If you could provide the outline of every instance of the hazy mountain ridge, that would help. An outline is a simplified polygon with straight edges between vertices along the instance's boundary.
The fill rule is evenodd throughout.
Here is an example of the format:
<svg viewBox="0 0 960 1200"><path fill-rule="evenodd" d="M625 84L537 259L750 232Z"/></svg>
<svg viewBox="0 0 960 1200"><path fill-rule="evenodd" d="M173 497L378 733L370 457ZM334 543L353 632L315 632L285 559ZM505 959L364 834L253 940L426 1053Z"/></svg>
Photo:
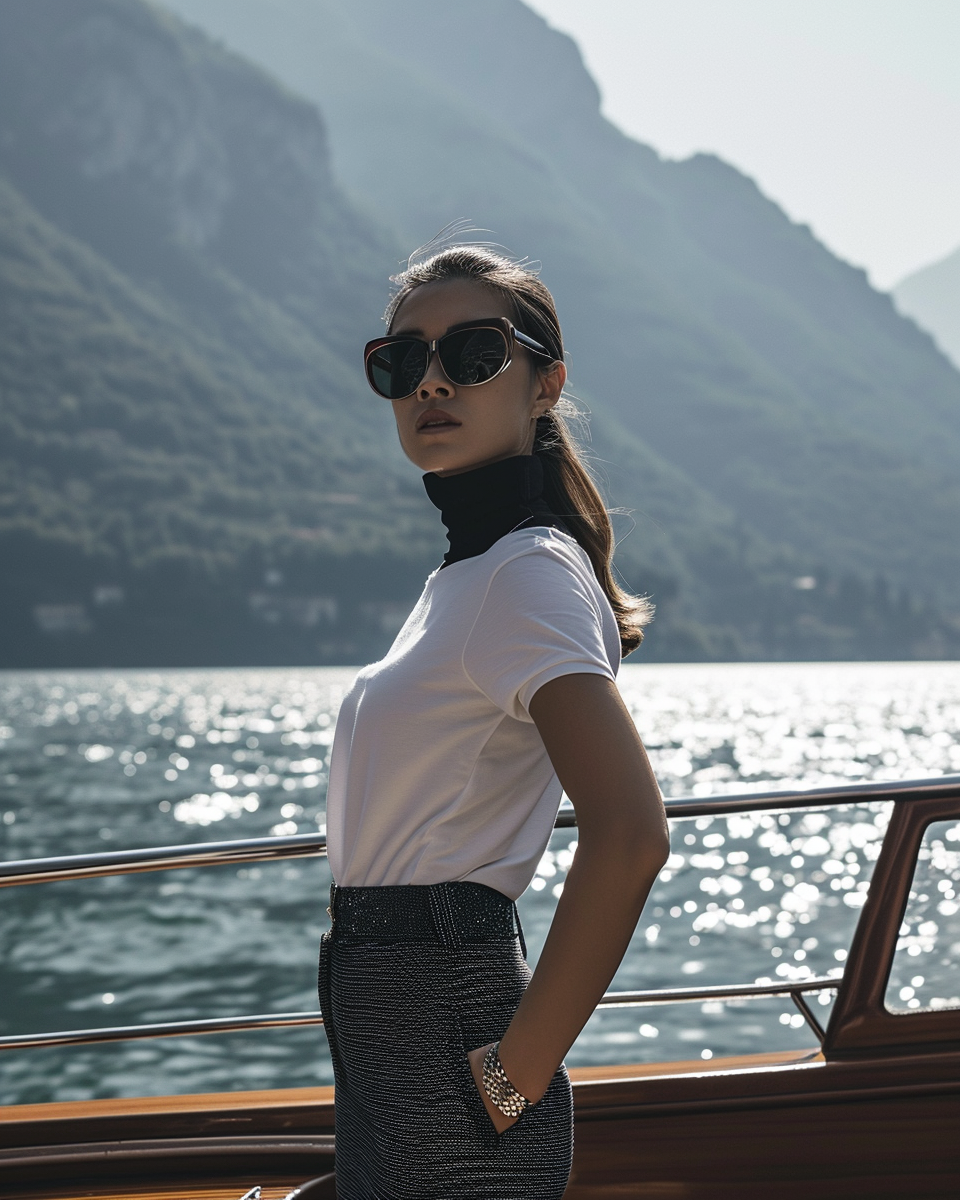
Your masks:
<svg viewBox="0 0 960 1200"><path fill-rule="evenodd" d="M160 10L126 0L30 0L13 0L3 8L5 35L0 54L0 97L7 115L0 164L34 205L60 227L87 242L122 270L190 305L207 323L233 307L203 289L217 287L216 267L297 315L316 316L315 306L337 289L342 303L327 314L326 337L353 338L355 322L368 319L367 305L380 307L383 255L396 252L388 234L358 213L333 179L323 121L314 106L282 90L258 68L223 50Z"/></svg>
<svg viewBox="0 0 960 1200"><path fill-rule="evenodd" d="M382 264L390 238L353 209L330 175L320 119L313 108L169 17L125 0L16 0L0 8L0 168L31 193L29 198L0 178L0 283L4 316L0 338L0 545L4 554L5 662L26 664L80 654L80 661L224 661L296 658L305 630L265 628L248 603L270 563L289 593L330 598L329 577L336 574L339 596L374 593L379 571L396 573L390 587L409 593L435 558L442 540L414 494L389 429L369 420L375 403L347 357L382 305ZM218 163L217 174L193 157L177 175L180 132ZM88 632L70 645L37 629L38 603L65 634ZM95 612L90 597L106 588L125 599ZM269 251L261 285L247 243ZM218 125L230 109L233 128L234 145ZM267 611L275 614L289 598L267 596ZM392 520L385 526L379 510L388 498Z"/></svg>
<svg viewBox="0 0 960 1200"><path fill-rule="evenodd" d="M423 0L399 7L386 0L356 0L348 8L327 0L272 0L266 22L264 0L164 0L316 101L327 117L335 165L351 190L393 219L412 245L454 217L468 215L515 251L542 259L568 332L573 386L592 404L598 432L610 416L721 503L763 545L789 545L805 556L864 573L881 572L954 603L960 576L960 545L953 532L960 519L960 378L858 270L840 262L734 169L708 156L670 163L617 131L600 114L598 94L573 43L515 0L479 0L468 8ZM644 512L643 480L632 480L613 499Z"/></svg>
<svg viewBox="0 0 960 1200"><path fill-rule="evenodd" d="M900 311L912 318L933 337L941 351L960 369L960 247L943 259L908 275L892 291Z"/></svg>
<svg viewBox="0 0 960 1200"><path fill-rule="evenodd" d="M566 320L574 382L594 409L594 458L613 500L635 512L617 558L630 583L653 594L661 612L643 654L654 657L941 656L954 643L950 625L902 592L911 554L928 564L946 536L935 528L918 548L908 514L878 509L901 555L899 587L868 582L878 570L897 570L854 530L826 528L837 506L880 503L862 484L886 453L887 486L912 460L830 419L775 360L795 357L798 376L811 369L802 322L823 342L826 327L800 312L779 278L779 349L729 317L736 296L763 310L761 283L725 262L749 236L751 204L764 207L771 233L829 278L842 274L855 301L865 285L730 169L709 159L669 165L607 125L574 44L556 34L527 89L506 89L517 61L509 57L478 103L466 77L423 82L390 39L392 8L363 0L350 8L316 0L272 0L267 33L314 71L319 47L331 99L318 113L295 78L280 88L270 76L141 0L8 0L0 9L0 176L0 305L0 547L7 569L0 605L8 636L0 664L357 661L383 647L442 544L436 516L396 446L388 409L365 389L357 364L358 347L377 327L387 278L408 246L479 203L516 250L540 248ZM697 195L719 173L741 227L736 234L698 229L705 250L684 230ZM522 62L545 27L515 0L490 0L502 33L516 17L524 37L506 38ZM952 521L953 494L919 478L913 487L927 523ZM918 338L920 376L926 339L882 304L868 321L893 321L891 338ZM463 35L463 8L436 9L447 39ZM834 470L811 482L803 470L826 447ZM415 110L426 124L421 142L396 140ZM564 139L587 147L573 172L560 159ZM263 15L263 3L230 0L228 16ZM449 156L437 137L438 120L459 135ZM550 63L560 62L568 87L549 91ZM383 184L384 196L361 187L360 165ZM607 164L604 186L588 185L589 163ZM382 44L371 45L369 20L383 13ZM919 422L930 441L936 395ZM783 460L791 442L805 450L798 467ZM850 367L828 357L827 368L848 382ZM426 165L419 191L407 155ZM364 119L376 122L364 138L350 132ZM933 591L929 569L913 590ZM950 455L948 421L937 437Z"/></svg>

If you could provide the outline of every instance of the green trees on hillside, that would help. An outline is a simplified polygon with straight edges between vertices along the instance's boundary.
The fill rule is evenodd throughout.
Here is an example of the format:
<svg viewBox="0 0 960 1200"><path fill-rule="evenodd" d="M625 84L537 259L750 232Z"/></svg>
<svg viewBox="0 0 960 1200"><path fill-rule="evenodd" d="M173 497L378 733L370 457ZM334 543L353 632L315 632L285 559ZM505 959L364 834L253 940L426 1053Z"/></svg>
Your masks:
<svg viewBox="0 0 960 1200"><path fill-rule="evenodd" d="M593 458L611 501L634 515L616 517L621 574L660 606L643 655L650 658L934 656L959 652L949 582L958 565L960 378L858 273L835 260L733 171L712 159L669 165L607 126L573 48L513 0L499 2L511 34L491 69L508 71L513 55L539 65L520 111L474 71L441 81L410 76L394 8L384 3L289 5L263 36L264 0L176 0L176 6L219 19L223 32L282 76L289 87L143 0L6 0L0 7L0 556L0 665L357 662L383 649L443 548L437 518L397 446L388 406L368 393L358 363L359 347L378 328L388 277L414 240L469 210L520 251L536 249L562 304L575 384L592 414ZM464 17L457 7L431 25L435 0L416 0L415 14L438 56ZM563 62L570 79L561 86L550 64ZM459 130L456 148L443 141L448 124Z"/></svg>

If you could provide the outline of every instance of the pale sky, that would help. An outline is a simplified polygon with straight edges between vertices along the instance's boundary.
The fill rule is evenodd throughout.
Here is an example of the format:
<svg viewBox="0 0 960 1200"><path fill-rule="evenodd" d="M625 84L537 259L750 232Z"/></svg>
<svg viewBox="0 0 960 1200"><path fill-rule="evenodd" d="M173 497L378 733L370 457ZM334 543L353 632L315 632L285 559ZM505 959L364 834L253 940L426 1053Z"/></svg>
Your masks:
<svg viewBox="0 0 960 1200"><path fill-rule="evenodd" d="M960 245L960 0L524 0L554 26L574 36L603 95L605 114L619 127L672 159L710 150L747 173L796 220L810 224L817 236L839 256L866 269L876 287L889 288L909 272L944 257Z"/></svg>

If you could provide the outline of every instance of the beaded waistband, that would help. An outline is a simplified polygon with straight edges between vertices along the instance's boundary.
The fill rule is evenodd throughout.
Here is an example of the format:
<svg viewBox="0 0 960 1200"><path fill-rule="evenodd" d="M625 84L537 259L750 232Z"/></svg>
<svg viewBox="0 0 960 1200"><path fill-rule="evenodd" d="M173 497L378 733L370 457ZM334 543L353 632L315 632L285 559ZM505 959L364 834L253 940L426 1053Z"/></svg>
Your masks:
<svg viewBox="0 0 960 1200"><path fill-rule="evenodd" d="M488 886L472 882L451 882L429 885L350 887L331 886L331 911L333 939L389 940L438 942L448 947L509 939L522 933L514 904L508 897Z"/></svg>

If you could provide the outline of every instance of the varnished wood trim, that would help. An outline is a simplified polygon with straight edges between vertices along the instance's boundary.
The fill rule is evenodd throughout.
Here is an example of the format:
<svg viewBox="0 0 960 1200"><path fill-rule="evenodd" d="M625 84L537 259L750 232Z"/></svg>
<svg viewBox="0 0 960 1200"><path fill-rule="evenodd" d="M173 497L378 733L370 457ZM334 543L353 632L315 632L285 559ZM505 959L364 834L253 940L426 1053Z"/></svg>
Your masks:
<svg viewBox="0 0 960 1200"><path fill-rule="evenodd" d="M146 1097L64 1102L0 1107L0 1122L47 1120L51 1121L130 1116L173 1115L187 1115L214 1111L226 1113L298 1108L332 1108L334 1088L326 1087L261 1090L257 1091Z"/></svg>
<svg viewBox="0 0 960 1200"><path fill-rule="evenodd" d="M254 1091L74 1101L0 1107L0 1122L74 1120L78 1119L160 1115L187 1115L214 1111L223 1113L289 1109L333 1108L334 1093L333 1086L259 1090ZM683 1074L710 1074L722 1071L742 1070L820 1060L821 1056L815 1049L804 1051L782 1051L714 1059L708 1062L701 1060L571 1068L569 1074L574 1084L599 1083L615 1080L662 1078Z"/></svg>
<svg viewBox="0 0 960 1200"><path fill-rule="evenodd" d="M50 1145L0 1150L0 1170L39 1165L46 1167L56 1164L81 1166L88 1169L121 1163L128 1166L136 1173L146 1165L164 1159L183 1160L193 1158L227 1157L234 1159L241 1155L267 1160L273 1156L282 1155L285 1159L303 1154L315 1163L318 1155L332 1157L334 1153L334 1139L332 1135L284 1135L278 1136L173 1138Z"/></svg>
<svg viewBox="0 0 960 1200"><path fill-rule="evenodd" d="M40 1193L35 1189L20 1190L23 1185L3 1193L4 1200L236 1200L249 1189L247 1176L233 1184L204 1181L179 1181L165 1185L155 1181L146 1181L140 1186L134 1183L119 1184L84 1185L45 1184ZM305 1181L299 1176L289 1176L279 1180L272 1180L263 1187L262 1200L282 1200L292 1190Z"/></svg>
<svg viewBox="0 0 960 1200"><path fill-rule="evenodd" d="M570 1068L569 1075L574 1084L602 1083L615 1080L620 1081L635 1079L664 1078L684 1074L714 1074L720 1072L748 1070L763 1067L792 1065L797 1063L822 1062L824 1058L818 1049L811 1049L801 1051L777 1051L758 1054L700 1060Z"/></svg>

